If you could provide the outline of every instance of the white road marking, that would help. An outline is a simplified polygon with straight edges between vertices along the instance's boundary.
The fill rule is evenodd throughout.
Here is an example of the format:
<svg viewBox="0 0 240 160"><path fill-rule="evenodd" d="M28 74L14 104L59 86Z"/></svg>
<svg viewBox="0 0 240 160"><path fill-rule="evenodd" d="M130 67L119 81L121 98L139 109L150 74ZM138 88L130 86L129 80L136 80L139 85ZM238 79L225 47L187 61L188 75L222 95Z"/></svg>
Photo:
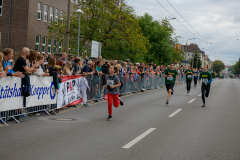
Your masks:
<svg viewBox="0 0 240 160"><path fill-rule="evenodd" d="M149 134L157 128L151 128L149 129L142 134L135 138L135 139L128 143L124 146L122 148L128 149L138 142Z"/></svg>
<svg viewBox="0 0 240 160"><path fill-rule="evenodd" d="M175 111L175 112L168 116L169 118L170 116L170 118L174 116L182 110L183 109L179 109Z"/></svg>
<svg viewBox="0 0 240 160"><path fill-rule="evenodd" d="M196 98L193 99L187 103L192 103L195 99Z"/></svg>
<svg viewBox="0 0 240 160"><path fill-rule="evenodd" d="M201 94L198 95L199 97L203 95Z"/></svg>

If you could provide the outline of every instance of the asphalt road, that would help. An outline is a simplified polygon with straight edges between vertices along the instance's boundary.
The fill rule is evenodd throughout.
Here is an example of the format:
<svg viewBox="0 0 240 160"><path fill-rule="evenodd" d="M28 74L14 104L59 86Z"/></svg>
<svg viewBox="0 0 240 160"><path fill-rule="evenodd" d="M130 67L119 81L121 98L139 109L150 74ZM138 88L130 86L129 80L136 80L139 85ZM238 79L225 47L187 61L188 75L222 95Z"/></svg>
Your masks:
<svg viewBox="0 0 240 160"><path fill-rule="evenodd" d="M158 90L150 91L136 95L123 98L125 105L118 108L113 108L113 121L106 121L108 114L107 107L107 103L102 103L85 108L77 108L65 110L58 116L36 116L19 124L12 123L7 127L0 127L0 160L16 159L23 160L109 160L217 160L240 160L240 81L233 79L227 79L223 80L213 80L209 98L206 99L206 107L202 108L200 84L195 89L192 84L191 96L186 96L186 84L176 85L174 94L171 98L168 107L165 104L167 94L165 88ZM72 122L67 119L73 118Z"/></svg>

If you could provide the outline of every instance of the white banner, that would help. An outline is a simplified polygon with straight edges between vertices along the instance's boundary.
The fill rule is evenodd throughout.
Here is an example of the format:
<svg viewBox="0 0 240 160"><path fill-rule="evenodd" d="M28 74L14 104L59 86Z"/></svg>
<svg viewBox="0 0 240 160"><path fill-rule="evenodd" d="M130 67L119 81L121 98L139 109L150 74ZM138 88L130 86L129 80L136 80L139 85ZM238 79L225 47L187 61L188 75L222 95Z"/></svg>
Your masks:
<svg viewBox="0 0 240 160"><path fill-rule="evenodd" d="M70 77L66 76L63 79L62 83L60 84L58 97L57 102L57 108L61 108L68 105L72 105L79 104L81 101L82 95L80 93L80 84L82 77L78 76L77 77L73 76Z"/></svg>
<svg viewBox="0 0 240 160"><path fill-rule="evenodd" d="M91 46L91 57L95 57L98 58L98 56L101 56L101 51L102 43L101 42L93 41L92 39Z"/></svg>
<svg viewBox="0 0 240 160"><path fill-rule="evenodd" d="M39 76L30 76L31 90L31 96L27 98L26 106L28 107L44 105L51 104L56 104L57 97L56 95L54 86L53 81L53 77L51 76L47 77Z"/></svg>
<svg viewBox="0 0 240 160"><path fill-rule="evenodd" d="M53 83L53 77L48 77L30 76L31 92L31 96L27 97L27 101L26 106L29 107L42 105L55 104L57 99ZM5 111L10 110L19 109L23 108L23 98L21 95L21 79L17 77L2 77L4 78L0 78L0 111Z"/></svg>

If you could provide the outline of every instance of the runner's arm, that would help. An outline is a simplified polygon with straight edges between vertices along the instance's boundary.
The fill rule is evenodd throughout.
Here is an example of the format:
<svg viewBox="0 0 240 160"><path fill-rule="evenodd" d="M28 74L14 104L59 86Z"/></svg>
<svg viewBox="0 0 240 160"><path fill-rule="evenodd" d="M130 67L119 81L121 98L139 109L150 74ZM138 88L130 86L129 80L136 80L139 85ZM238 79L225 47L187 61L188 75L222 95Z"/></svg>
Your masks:
<svg viewBox="0 0 240 160"><path fill-rule="evenodd" d="M212 82L212 78L210 78L210 80L206 83L209 84Z"/></svg>

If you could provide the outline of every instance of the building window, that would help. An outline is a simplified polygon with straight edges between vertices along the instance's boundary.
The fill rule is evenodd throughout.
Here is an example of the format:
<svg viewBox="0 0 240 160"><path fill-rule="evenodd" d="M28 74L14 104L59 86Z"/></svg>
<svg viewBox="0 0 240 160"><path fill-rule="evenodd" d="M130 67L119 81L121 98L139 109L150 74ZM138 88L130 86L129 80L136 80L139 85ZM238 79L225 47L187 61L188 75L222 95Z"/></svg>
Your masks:
<svg viewBox="0 0 240 160"><path fill-rule="evenodd" d="M53 7L50 7L50 23L53 22Z"/></svg>
<svg viewBox="0 0 240 160"><path fill-rule="evenodd" d="M63 25L64 23L64 15L65 17L64 12L65 11L61 11L61 18L60 18L62 22Z"/></svg>
<svg viewBox="0 0 240 160"><path fill-rule="evenodd" d="M59 13L59 10L57 9L56 8L55 15L55 20L58 24Z"/></svg>
<svg viewBox="0 0 240 160"><path fill-rule="evenodd" d="M62 42L59 42L59 53L62 53Z"/></svg>
<svg viewBox="0 0 240 160"><path fill-rule="evenodd" d="M36 45L35 49L38 50L40 49L39 44L40 46L40 36L38 34L36 37Z"/></svg>
<svg viewBox="0 0 240 160"><path fill-rule="evenodd" d="M44 5L44 22L47 22L48 18L47 20L48 16L48 5Z"/></svg>
<svg viewBox="0 0 240 160"><path fill-rule="evenodd" d="M78 0L76 0L75 4L76 3L77 6L78 4Z"/></svg>
<svg viewBox="0 0 240 160"><path fill-rule="evenodd" d="M190 56L190 54L187 55Z"/></svg>
<svg viewBox="0 0 240 160"><path fill-rule="evenodd" d="M52 39L48 39L48 53L52 53L51 50L52 43Z"/></svg>
<svg viewBox="0 0 240 160"><path fill-rule="evenodd" d="M39 20L41 20L41 16L42 4L40 3L38 3L38 7L37 18Z"/></svg>
<svg viewBox="0 0 240 160"><path fill-rule="evenodd" d="M57 52L57 39L54 39L54 44L53 53L56 54Z"/></svg>
<svg viewBox="0 0 240 160"><path fill-rule="evenodd" d="M46 46L45 48L46 44L46 37L43 37L42 40L42 53L45 53L45 50Z"/></svg>
<svg viewBox="0 0 240 160"><path fill-rule="evenodd" d="M74 3L74 0L71 0L72 3Z"/></svg>
<svg viewBox="0 0 240 160"><path fill-rule="evenodd" d="M3 0L0 0L0 16L2 16L2 12Z"/></svg>

